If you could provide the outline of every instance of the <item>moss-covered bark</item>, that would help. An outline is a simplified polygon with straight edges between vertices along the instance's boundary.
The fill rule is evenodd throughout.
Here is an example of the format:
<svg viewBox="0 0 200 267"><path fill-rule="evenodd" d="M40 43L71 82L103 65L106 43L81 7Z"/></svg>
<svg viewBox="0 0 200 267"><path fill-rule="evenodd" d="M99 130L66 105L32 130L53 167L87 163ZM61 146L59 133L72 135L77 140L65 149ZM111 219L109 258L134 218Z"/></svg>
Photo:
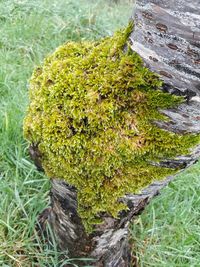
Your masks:
<svg viewBox="0 0 200 267"><path fill-rule="evenodd" d="M58 48L53 55L49 56L41 67L36 69L30 82L30 106L24 124L25 137L33 144L37 145L42 157L42 167L50 178L56 177L60 179L64 179L70 184L76 187L78 193L79 213L87 230L91 232L94 225L102 222L100 214L105 213L116 218L120 211L129 208L118 200L127 193L136 193L154 181L162 179L178 171L178 167L170 168L156 164L164 159L170 159L189 153L188 149L197 144L200 139L198 135L192 134L178 134L164 130L155 125L155 121L168 121L167 117L162 114L160 110L174 107L183 102L183 98L171 95L160 90L162 83L158 76L145 68L139 55L132 51L127 40L129 35L132 30L133 24L131 23L125 30L117 32L114 36L103 39L98 42L68 43Z"/></svg>
<svg viewBox="0 0 200 267"><path fill-rule="evenodd" d="M200 104L199 99L200 77L198 66L200 57L199 30L199 8L198 1L182 1L142 0L137 2L134 16L135 28L130 24L128 28L98 42L67 43L57 49L55 53L47 58L42 66L35 70L30 85L30 104L24 124L25 137L31 142L31 154L38 167L44 170L51 179L51 207L41 214L40 219L41 224L45 229L46 222L50 223L58 244L62 250L68 249L71 256L85 256L94 257L94 266L115 267L131 267L130 249L128 242L128 222L143 209L147 204L173 177L178 171L193 164L200 156L200 145L196 146L200 141Z"/></svg>

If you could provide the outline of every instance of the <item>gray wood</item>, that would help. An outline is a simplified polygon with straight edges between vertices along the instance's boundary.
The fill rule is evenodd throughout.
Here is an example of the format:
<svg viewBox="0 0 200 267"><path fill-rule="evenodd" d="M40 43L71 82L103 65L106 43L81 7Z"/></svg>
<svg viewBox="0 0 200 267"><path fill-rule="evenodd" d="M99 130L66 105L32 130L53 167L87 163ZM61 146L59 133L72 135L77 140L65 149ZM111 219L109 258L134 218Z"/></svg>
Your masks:
<svg viewBox="0 0 200 267"><path fill-rule="evenodd" d="M142 0L137 2L134 14L135 29L132 33L131 37L132 45L132 49L140 54L149 68L154 71L160 74L165 83L165 90L178 94L192 96L199 94L200 90L200 0L191 0L187 1L183 0L172 0L168 1L162 0Z"/></svg>

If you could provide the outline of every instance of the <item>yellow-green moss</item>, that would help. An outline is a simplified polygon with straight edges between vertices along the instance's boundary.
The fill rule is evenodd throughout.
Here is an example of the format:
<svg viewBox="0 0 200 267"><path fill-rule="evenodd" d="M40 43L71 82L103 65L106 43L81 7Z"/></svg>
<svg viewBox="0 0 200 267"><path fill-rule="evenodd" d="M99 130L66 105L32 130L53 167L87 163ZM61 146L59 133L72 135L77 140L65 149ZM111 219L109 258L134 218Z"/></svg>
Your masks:
<svg viewBox="0 0 200 267"><path fill-rule="evenodd" d="M123 52L131 24L127 29L116 33L113 37L109 37L97 42L83 42L79 43L69 42L60 47L50 56L46 59L43 65L35 70L30 83L30 106L24 122L24 135L31 143L38 144L43 158L42 163L46 173L50 177L64 178L78 189L79 209L80 214L87 229L91 230L93 224L98 222L98 215L102 212L106 212L114 216L118 215L119 211L126 208L117 200L126 193L137 192L155 180L161 179L177 171L177 170L153 166L148 162L169 158L188 153L188 148L194 145L200 138L196 135L180 135L162 130L153 124L153 120L161 120L168 119L159 113L158 108L165 108L172 107L181 102L182 98L173 96L157 89L162 85L158 76L145 68L139 56L128 48Z"/></svg>

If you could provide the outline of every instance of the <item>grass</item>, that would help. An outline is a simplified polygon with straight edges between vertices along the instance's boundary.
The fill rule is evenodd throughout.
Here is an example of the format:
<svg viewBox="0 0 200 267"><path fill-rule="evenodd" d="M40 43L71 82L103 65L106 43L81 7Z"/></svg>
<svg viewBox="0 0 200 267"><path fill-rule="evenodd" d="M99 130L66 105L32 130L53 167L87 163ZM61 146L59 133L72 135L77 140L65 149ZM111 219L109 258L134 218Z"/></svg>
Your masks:
<svg viewBox="0 0 200 267"><path fill-rule="evenodd" d="M27 145L22 136L22 122L28 102L28 81L35 66L41 63L44 57L58 46L68 40L97 39L103 36L111 35L114 30L126 24L131 11L131 5L128 0L114 5L111 0L88 1L84 0L79 1L71 0L0 0L0 101L1 105L0 114L0 219L0 266L5 267L61 267L65 264L74 261L66 258L65 262L60 262L60 255L54 242L50 247L40 241L35 230L35 224L39 212L47 206L48 200L49 181L45 176L37 171L28 156ZM157 266L198 267L200 260L199 242L200 234L199 223L200 195L198 191L199 179L199 165L196 165L179 178L162 192L161 196L153 201L143 214L135 222L132 227L134 245L133 249L137 251L137 256L140 260L140 266Z"/></svg>
<svg viewBox="0 0 200 267"><path fill-rule="evenodd" d="M0 60L1 64L0 71L0 101L1 105L0 114L0 193L1 200L0 205L0 266L5 267L52 266L61 267L64 263L59 262L60 255L54 244L50 247L41 243L38 238L35 228L35 224L38 214L46 207L48 200L49 180L42 174L37 172L34 166L28 156L27 145L22 136L22 125L23 119L28 102L28 81L35 66L41 63L44 57L58 46L68 40L97 39L103 36L111 35L113 31L121 26L126 24L130 13L130 7L128 3L116 5L108 1L103 1L36 0L32 1L20 0L5 0L0 2ZM68 259L64 262L74 262Z"/></svg>
<svg viewBox="0 0 200 267"><path fill-rule="evenodd" d="M200 193L199 188L200 164L197 164L178 176L168 187L163 190L160 196L154 199L144 212L134 223L131 228L133 243L133 250L138 258L140 267L170 267L200 267Z"/></svg>

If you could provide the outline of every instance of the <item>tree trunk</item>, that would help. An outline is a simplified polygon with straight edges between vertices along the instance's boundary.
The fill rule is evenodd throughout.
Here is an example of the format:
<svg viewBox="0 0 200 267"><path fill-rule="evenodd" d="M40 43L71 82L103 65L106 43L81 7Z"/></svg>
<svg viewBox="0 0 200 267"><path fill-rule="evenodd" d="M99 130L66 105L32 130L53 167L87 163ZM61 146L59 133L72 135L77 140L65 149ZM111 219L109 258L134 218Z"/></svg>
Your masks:
<svg viewBox="0 0 200 267"><path fill-rule="evenodd" d="M172 0L168 1L160 0L138 0L133 17L135 25L129 41L133 50L139 53L148 67L155 72L159 73L164 81L163 90L178 95L184 95L187 101L175 109L161 111L171 119L166 122L156 122L161 128L178 133L196 133L200 132L200 27L200 4L199 0L186 1L180 0ZM149 202L173 177L166 177L165 180L154 183L137 195L127 195L121 200L129 206L129 212L122 212L117 219L110 217L106 214L102 214L103 224L97 225L94 232L90 235L86 234L77 210L77 193L74 187L61 180L55 179L51 179L51 206L41 214L39 220L41 225L41 229L44 229L47 222L51 225L54 235L61 250L68 250L71 257L85 257L94 258L92 266L117 267L126 267L131 266L131 251L129 243L129 237L128 226L132 218L140 213ZM196 162L200 155L200 145L192 151L190 155L180 157L173 160L166 160L156 164L161 166L176 167L183 169ZM38 167L40 167L40 157L37 147L32 146L30 152Z"/></svg>

